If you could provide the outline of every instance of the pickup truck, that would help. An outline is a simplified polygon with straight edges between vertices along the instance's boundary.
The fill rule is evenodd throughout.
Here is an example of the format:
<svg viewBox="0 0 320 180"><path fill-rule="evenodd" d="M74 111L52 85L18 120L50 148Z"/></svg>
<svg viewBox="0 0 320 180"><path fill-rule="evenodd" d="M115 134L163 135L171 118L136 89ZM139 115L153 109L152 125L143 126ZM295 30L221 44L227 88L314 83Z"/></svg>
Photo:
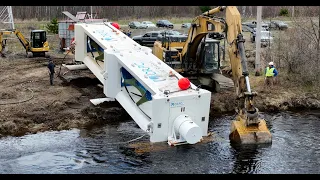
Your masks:
<svg viewBox="0 0 320 180"><path fill-rule="evenodd" d="M141 45L146 46L153 46L154 42L157 40L158 36L161 36L160 31L151 31L149 32L144 33L146 34L140 35L139 35L132 37L132 39Z"/></svg>
<svg viewBox="0 0 320 180"><path fill-rule="evenodd" d="M139 35L132 37L132 39L141 45L145 46L149 46L151 47L153 46L155 41L165 36L165 32L166 32L166 36L170 36L175 38L186 39L187 37L187 36L177 31L167 30L169 31L151 31L144 33L146 34L140 35Z"/></svg>
<svg viewBox="0 0 320 180"><path fill-rule="evenodd" d="M257 24L257 22L256 21L252 21L250 22L246 22L242 23L242 26L246 26L252 29L255 28L256 28ZM269 28L269 24L261 22L262 28L264 28L268 30Z"/></svg>

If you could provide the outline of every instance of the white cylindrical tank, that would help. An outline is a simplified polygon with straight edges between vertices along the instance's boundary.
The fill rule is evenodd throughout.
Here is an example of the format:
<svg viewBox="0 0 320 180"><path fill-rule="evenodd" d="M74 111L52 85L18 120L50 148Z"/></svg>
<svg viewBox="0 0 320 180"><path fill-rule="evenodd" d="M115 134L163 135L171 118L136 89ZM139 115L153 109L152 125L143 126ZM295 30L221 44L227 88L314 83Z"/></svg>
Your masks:
<svg viewBox="0 0 320 180"><path fill-rule="evenodd" d="M194 122L192 120L188 115L181 115L177 117L174 122L174 127L175 133L180 135L180 139L181 137L184 139L190 144L194 144L200 141L202 137L202 135L201 128Z"/></svg>

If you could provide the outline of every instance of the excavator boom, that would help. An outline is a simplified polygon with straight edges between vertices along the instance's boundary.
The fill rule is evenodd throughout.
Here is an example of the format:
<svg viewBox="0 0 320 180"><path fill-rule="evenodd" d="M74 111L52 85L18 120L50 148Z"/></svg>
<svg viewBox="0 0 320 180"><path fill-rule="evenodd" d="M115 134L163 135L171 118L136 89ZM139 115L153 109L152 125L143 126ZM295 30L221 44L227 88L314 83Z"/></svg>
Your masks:
<svg viewBox="0 0 320 180"><path fill-rule="evenodd" d="M18 38L22 45L26 50L27 51L29 51L30 47L29 48L30 43L19 30L14 30L13 32Z"/></svg>
<svg viewBox="0 0 320 180"><path fill-rule="evenodd" d="M181 52L181 54L182 58L186 61L190 61L190 58L192 61L196 61L196 53L199 46L199 45L204 38L207 34L212 33L220 33L224 31L225 25L226 24L222 23L220 19L218 19L212 18L207 15L208 13L204 13L203 15L198 16L193 20L191 28L189 29L188 36L187 40ZM223 10L226 7L219 7L209 11L209 14L211 13L215 13Z"/></svg>
<svg viewBox="0 0 320 180"><path fill-rule="evenodd" d="M223 24L222 24L218 21L205 16L197 16L193 21L192 26L189 30L188 37L184 47L183 48L181 53L182 57L186 56L187 54L189 58L191 58L195 59L195 56L199 45L202 40L208 33L221 32L223 31ZM206 24L209 24L206 26L202 26Z"/></svg>
<svg viewBox="0 0 320 180"><path fill-rule="evenodd" d="M271 134L267 128L265 120L259 118L259 113L258 109L254 106L254 102L253 98L258 94L256 92L252 92L250 87L249 76L247 65L247 60L245 54L245 48L244 46L245 40L242 33L241 16L238 10L235 6L220 6L202 14L209 16L220 11L226 11L226 30L225 28L226 33L227 41L229 45L228 50L230 61L232 76L235 88L235 92L237 96L238 106L236 107L237 115L236 120L232 121L231 132L229 136L232 142L244 144L271 143Z"/></svg>
<svg viewBox="0 0 320 180"><path fill-rule="evenodd" d="M203 13L195 18L192 22L188 34L187 39L183 45L181 52L177 51L178 48L172 42L169 49L163 46L170 46L159 41L155 43L153 53L157 54L157 57L168 63L177 62L178 66L172 66L176 69L179 69L179 73L188 78L196 85L211 91L219 91L220 87L219 82L230 82L230 79L220 74L220 62L216 62L219 58L219 44L221 39L227 40L226 47L230 60L231 78L233 82L238 103L236 107L237 117L232 123L230 137L231 141L246 144L267 143L271 143L271 134L267 128L265 120L259 118L259 114L258 110L254 105L254 97L258 94L250 89L249 75L245 53L245 40L242 33L241 16L236 6L220 6ZM218 41L216 44L218 47L216 52L214 46L210 46L209 42L214 40ZM226 12L225 18L213 16L219 12ZM179 58L179 63L176 59L171 53L175 53ZM175 48L176 51L170 50ZM171 57L175 61L170 60Z"/></svg>

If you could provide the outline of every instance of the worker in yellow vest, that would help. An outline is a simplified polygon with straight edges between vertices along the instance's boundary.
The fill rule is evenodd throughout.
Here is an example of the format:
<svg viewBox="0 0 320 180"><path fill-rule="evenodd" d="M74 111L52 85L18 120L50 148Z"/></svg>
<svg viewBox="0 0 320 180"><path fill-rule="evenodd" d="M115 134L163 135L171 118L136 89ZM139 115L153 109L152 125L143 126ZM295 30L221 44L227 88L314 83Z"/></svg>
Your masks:
<svg viewBox="0 0 320 180"><path fill-rule="evenodd" d="M278 72L274 66L273 62L269 62L269 66L267 68L266 66L265 73L265 85L269 86L273 86L275 80L274 79L278 74Z"/></svg>

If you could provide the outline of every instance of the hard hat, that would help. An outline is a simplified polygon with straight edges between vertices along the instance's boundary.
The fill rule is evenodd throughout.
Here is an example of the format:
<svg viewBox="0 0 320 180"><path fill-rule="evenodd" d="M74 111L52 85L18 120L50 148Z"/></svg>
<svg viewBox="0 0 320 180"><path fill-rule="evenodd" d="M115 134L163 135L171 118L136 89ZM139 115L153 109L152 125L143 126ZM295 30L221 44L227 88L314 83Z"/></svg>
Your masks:
<svg viewBox="0 0 320 180"><path fill-rule="evenodd" d="M119 30L120 28L120 27L118 23L113 22L113 23L110 24Z"/></svg>
<svg viewBox="0 0 320 180"><path fill-rule="evenodd" d="M273 62L269 62L269 65L273 65Z"/></svg>

